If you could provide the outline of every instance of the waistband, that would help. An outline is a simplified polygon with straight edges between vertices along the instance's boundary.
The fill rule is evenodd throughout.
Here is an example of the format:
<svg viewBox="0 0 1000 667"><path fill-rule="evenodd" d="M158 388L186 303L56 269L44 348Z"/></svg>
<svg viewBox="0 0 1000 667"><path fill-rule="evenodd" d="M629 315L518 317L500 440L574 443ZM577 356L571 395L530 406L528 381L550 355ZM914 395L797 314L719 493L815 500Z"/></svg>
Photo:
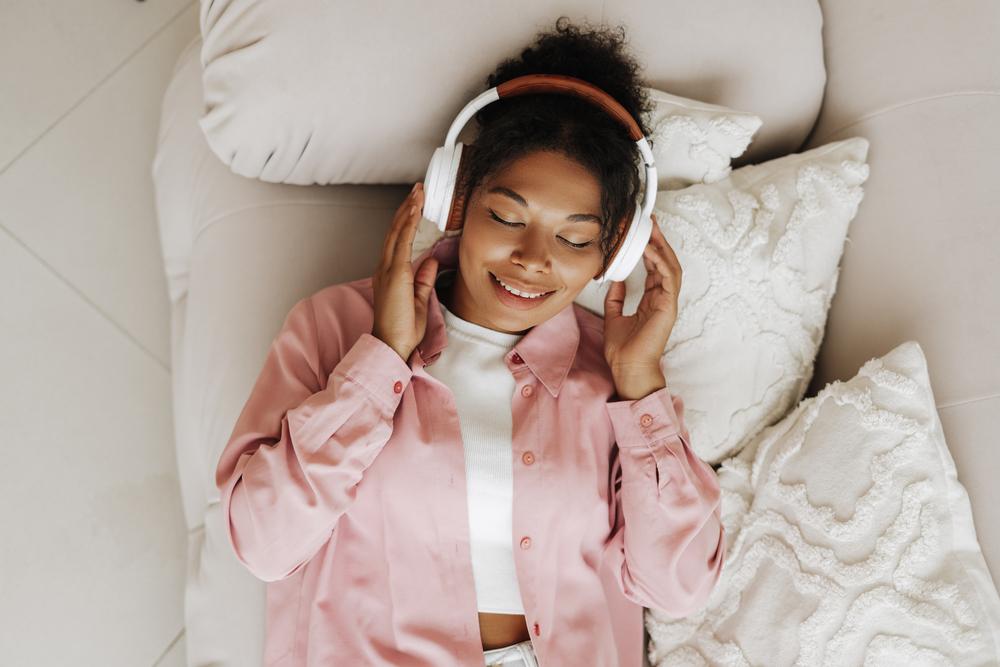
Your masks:
<svg viewBox="0 0 1000 667"><path fill-rule="evenodd" d="M501 665L505 667L538 667L531 639L507 646L484 651L485 667L493 667Z"/></svg>

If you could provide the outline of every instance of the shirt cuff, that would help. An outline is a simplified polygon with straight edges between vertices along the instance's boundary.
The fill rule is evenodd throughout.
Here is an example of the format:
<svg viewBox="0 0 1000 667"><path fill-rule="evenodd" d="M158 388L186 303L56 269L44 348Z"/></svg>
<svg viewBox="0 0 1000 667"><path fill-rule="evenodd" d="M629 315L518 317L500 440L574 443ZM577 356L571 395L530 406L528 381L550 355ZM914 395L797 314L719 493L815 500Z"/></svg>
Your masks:
<svg viewBox="0 0 1000 667"><path fill-rule="evenodd" d="M652 444L678 434L679 424L672 397L667 387L663 387L640 399L615 401L606 402L606 410L611 420L619 449L639 447L653 449Z"/></svg>
<svg viewBox="0 0 1000 667"><path fill-rule="evenodd" d="M330 374L339 374L359 384L393 413L399 405L400 400L412 377L413 371L397 352L383 341L370 333L363 333Z"/></svg>

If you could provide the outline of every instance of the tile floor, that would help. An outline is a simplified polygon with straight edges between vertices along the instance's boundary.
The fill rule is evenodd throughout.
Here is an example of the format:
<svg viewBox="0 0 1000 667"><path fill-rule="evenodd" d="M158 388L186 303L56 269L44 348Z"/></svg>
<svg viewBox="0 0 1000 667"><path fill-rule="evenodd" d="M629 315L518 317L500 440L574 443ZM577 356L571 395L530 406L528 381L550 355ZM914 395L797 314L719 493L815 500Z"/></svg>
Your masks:
<svg viewBox="0 0 1000 667"><path fill-rule="evenodd" d="M0 557L0 660L10 665L150 665L170 667L184 665L183 601L185 530L174 456L170 385L169 306L157 230L150 168L155 146L161 99L178 54L199 33L197 0L4 0L0 5L0 315L4 337L0 352L0 430L6 435L0 472L0 522L6 530Z"/></svg>

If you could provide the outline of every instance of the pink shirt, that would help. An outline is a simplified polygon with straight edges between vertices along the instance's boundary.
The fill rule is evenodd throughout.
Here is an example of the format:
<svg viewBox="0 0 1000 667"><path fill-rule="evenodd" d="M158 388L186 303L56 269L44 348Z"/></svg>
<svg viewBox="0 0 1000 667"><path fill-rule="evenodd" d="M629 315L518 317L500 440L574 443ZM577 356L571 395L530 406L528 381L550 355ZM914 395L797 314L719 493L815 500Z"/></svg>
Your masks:
<svg viewBox="0 0 1000 667"><path fill-rule="evenodd" d="M327 287L295 303L274 342L219 461L216 476L232 549L249 571L267 584L265 664L287 666L431 666L484 664L470 552L464 454L454 395L424 369L448 342L436 292L431 291L426 334L407 362L373 334L371 277ZM637 400L616 400L613 378L602 353L603 319L575 303L530 330L504 359L517 384L512 399L513 541L516 570L531 640L541 666L642 666L643 606L680 618L702 608L717 582L726 556L718 480L714 470L694 454L683 419L683 400L663 388ZM456 265L459 237L443 237L412 263L434 252L442 268Z"/></svg>

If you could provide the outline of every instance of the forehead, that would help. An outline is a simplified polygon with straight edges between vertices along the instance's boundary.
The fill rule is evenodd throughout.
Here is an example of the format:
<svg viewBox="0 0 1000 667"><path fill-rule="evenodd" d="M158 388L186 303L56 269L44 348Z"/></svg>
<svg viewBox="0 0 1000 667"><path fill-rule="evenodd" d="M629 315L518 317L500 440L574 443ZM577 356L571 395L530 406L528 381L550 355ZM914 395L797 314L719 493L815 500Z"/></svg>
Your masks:
<svg viewBox="0 0 1000 667"><path fill-rule="evenodd" d="M483 191L485 195L498 186L512 190L523 197L531 207L548 207L565 210L569 213L587 212L599 213L602 190L600 182L591 172L578 162L562 154L547 151L534 153L518 158L499 170L485 181ZM495 196L507 197L503 193Z"/></svg>

